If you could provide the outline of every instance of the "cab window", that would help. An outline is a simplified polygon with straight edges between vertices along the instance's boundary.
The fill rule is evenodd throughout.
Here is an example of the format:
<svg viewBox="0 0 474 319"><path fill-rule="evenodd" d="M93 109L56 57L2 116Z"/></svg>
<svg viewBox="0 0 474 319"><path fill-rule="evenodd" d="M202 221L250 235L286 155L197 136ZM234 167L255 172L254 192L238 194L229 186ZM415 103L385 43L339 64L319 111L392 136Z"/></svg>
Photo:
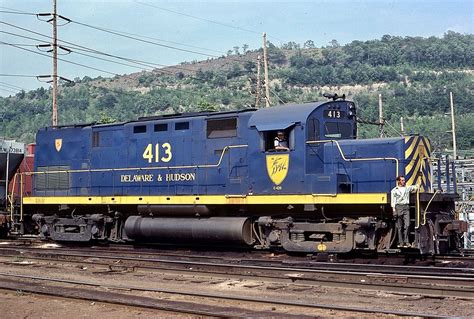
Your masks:
<svg viewBox="0 0 474 319"><path fill-rule="evenodd" d="M280 144L289 148L290 151L294 149L294 129L288 129L284 130L278 130L261 132L262 148L267 152L287 151L283 149L277 149L275 145L275 141L277 138L281 141ZM278 135L279 131L283 133L283 137Z"/></svg>
<svg viewBox="0 0 474 319"><path fill-rule="evenodd" d="M350 123L332 122L326 122L324 126L325 127L324 132L326 138L351 138L352 130L352 126Z"/></svg>
<svg viewBox="0 0 474 319"><path fill-rule="evenodd" d="M307 128L306 126L307 132L307 141L315 141L320 140L320 121L314 118L310 118L307 123Z"/></svg>

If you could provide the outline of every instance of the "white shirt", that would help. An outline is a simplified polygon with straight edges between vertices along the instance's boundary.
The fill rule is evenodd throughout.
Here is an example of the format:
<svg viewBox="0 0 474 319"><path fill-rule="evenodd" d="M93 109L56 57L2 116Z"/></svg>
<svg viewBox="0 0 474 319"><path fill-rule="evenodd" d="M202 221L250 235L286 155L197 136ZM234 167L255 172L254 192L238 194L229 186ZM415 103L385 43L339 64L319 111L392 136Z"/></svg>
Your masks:
<svg viewBox="0 0 474 319"><path fill-rule="evenodd" d="M394 209L396 205L400 205L409 204L409 193L414 192L418 189L418 185L413 185L411 186L407 186L405 187L397 186L391 190L391 205Z"/></svg>
<svg viewBox="0 0 474 319"><path fill-rule="evenodd" d="M288 148L288 144L286 140L285 139L281 139L277 137L276 137L274 141L274 145L275 147L279 146Z"/></svg>

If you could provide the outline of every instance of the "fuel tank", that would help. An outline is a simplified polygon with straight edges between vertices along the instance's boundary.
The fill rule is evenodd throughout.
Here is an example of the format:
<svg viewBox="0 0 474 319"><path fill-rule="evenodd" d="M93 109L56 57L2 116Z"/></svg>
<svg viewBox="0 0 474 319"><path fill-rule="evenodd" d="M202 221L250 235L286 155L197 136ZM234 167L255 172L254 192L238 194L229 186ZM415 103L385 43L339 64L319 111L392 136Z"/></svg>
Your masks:
<svg viewBox="0 0 474 319"><path fill-rule="evenodd" d="M191 243L195 242L206 243L227 243L251 245L254 241L252 234L252 224L249 218L243 217L222 217L200 218L169 218L159 217L159 218L135 216L130 216L125 223L124 230L126 235L129 239L159 242L174 242Z"/></svg>

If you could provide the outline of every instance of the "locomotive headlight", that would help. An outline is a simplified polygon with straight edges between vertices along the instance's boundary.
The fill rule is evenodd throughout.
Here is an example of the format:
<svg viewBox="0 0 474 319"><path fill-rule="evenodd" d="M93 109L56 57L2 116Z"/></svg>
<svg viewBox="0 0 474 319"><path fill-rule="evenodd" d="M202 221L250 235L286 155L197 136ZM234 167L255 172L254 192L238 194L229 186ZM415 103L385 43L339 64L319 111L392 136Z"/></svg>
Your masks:
<svg viewBox="0 0 474 319"><path fill-rule="evenodd" d="M355 104L351 103L348 104L348 110L349 108L348 114L349 118L357 116L356 115L356 108Z"/></svg>

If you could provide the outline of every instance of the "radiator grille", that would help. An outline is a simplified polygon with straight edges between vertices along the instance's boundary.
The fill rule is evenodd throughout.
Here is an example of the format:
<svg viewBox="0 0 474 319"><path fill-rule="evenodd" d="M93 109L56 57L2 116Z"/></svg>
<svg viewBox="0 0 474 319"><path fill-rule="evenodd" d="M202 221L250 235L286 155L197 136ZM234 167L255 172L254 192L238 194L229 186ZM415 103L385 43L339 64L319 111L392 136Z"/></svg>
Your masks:
<svg viewBox="0 0 474 319"><path fill-rule="evenodd" d="M49 166L45 167L38 167L37 170L39 172L50 172L52 173L40 174L35 174L35 186L36 190L64 190L69 189L70 185L70 173L66 172L71 168L68 166Z"/></svg>

